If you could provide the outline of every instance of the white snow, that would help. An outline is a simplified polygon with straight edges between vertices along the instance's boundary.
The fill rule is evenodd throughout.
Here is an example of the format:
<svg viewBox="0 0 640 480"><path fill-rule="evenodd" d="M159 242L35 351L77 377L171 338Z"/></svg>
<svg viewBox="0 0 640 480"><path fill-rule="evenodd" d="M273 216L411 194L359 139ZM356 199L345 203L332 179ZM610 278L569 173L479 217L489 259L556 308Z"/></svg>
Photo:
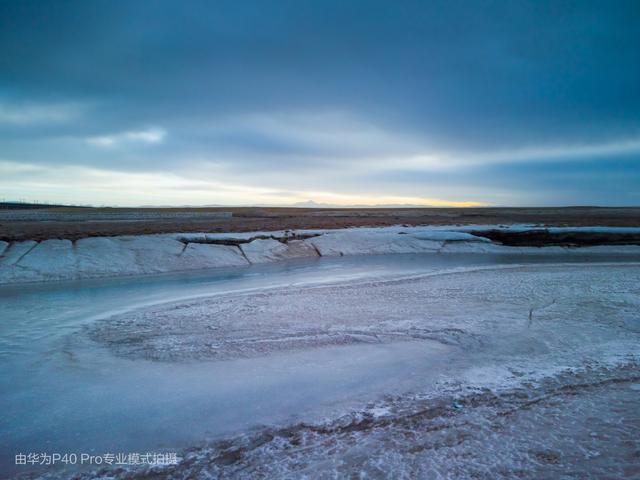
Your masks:
<svg viewBox="0 0 640 480"><path fill-rule="evenodd" d="M76 269L76 260L74 255L72 242L68 240L51 239L40 242L17 262L16 266L20 267L26 279L31 279L34 272L43 279L52 280L65 278L65 272L72 271Z"/></svg>
<svg viewBox="0 0 640 480"><path fill-rule="evenodd" d="M303 241L291 241L286 244L274 239L256 239L249 243L241 244L240 247L248 260L252 263L264 263L277 261L294 258L318 256L318 254L313 246Z"/></svg>
<svg viewBox="0 0 640 480"><path fill-rule="evenodd" d="M468 233L442 230L435 231L426 229L424 230L420 230L416 232L411 232L410 235L421 240L446 241L452 241L456 242L460 241L473 242L491 242L491 240L483 237L473 235Z"/></svg>
<svg viewBox="0 0 640 480"><path fill-rule="evenodd" d="M249 243L240 245L240 247L247 258L251 263L263 263L285 258L287 248L285 244L273 239L256 239Z"/></svg>
<svg viewBox="0 0 640 480"><path fill-rule="evenodd" d="M553 254L613 254L640 255L640 246L603 246L572 248L554 246L548 247L511 247L493 243L489 239L473 235L468 231L496 229L523 231L541 227L530 225L468 225L456 226L357 228L337 230L312 230L230 233L196 233L84 238L77 241L51 239L39 243L32 241L0 243L0 284L8 283L147 274L185 271L209 268L243 266L252 263L259 264L306 257L403 253ZM585 231L623 233L640 232L638 228L580 227L549 228L552 232ZM240 246L217 244L222 240L238 241ZM303 240L291 240L293 234L312 237Z"/></svg>
<svg viewBox="0 0 640 480"><path fill-rule="evenodd" d="M105 275L111 274L116 275L131 275L141 273L135 257L135 253L133 250L126 248L118 238L104 237L91 237L76 241L77 271L80 276Z"/></svg>
<svg viewBox="0 0 640 480"><path fill-rule="evenodd" d="M9 283L35 281L39 280L38 275L34 271L22 268L17 264L25 255L38 244L34 241L12 242L0 258L0 284L5 283Z"/></svg>
<svg viewBox="0 0 640 480"><path fill-rule="evenodd" d="M294 240L287 243L288 249L288 254L289 258L310 257L319 256L319 253L316 249L309 241Z"/></svg>
<svg viewBox="0 0 640 480"><path fill-rule="evenodd" d="M370 231L356 229L342 231L330 232L320 236L311 238L305 241L311 244L324 256L353 255L374 254L435 252L442 247L442 241L424 240L413 235L399 233L382 229L378 231Z"/></svg>
<svg viewBox="0 0 640 480"><path fill-rule="evenodd" d="M453 243L445 243L439 253L499 253L504 252L506 247L492 243L478 242L457 242Z"/></svg>
<svg viewBox="0 0 640 480"><path fill-rule="evenodd" d="M76 262L71 241L54 239L56 240L46 240L39 243L31 241L13 243L7 250L0 264L0 283L26 282L44 280L59 280L65 278L65 272L74 271L76 267Z"/></svg>
<svg viewBox="0 0 640 480"><path fill-rule="evenodd" d="M134 251L137 263L143 273L156 273L181 270L183 266L178 258L185 248L185 244L172 238L165 236L129 236L118 238L122 242L124 248Z"/></svg>
<svg viewBox="0 0 640 480"><path fill-rule="evenodd" d="M243 255L238 247L232 246L208 244L190 243L189 242L181 256L181 260L184 264L185 269L243 266L250 264Z"/></svg>
<svg viewBox="0 0 640 480"><path fill-rule="evenodd" d="M509 246L492 243L468 242L457 242L453 243L446 243L438 253L481 253L504 254L533 255L563 254L574 255L597 254L620 255L640 255L640 246L634 245L610 245L596 246L574 247L553 246L537 247L523 247Z"/></svg>
<svg viewBox="0 0 640 480"><path fill-rule="evenodd" d="M15 265L21 258L24 255L36 246L37 242L30 240L26 241L14 242L13 241L0 258L0 267L6 267Z"/></svg>

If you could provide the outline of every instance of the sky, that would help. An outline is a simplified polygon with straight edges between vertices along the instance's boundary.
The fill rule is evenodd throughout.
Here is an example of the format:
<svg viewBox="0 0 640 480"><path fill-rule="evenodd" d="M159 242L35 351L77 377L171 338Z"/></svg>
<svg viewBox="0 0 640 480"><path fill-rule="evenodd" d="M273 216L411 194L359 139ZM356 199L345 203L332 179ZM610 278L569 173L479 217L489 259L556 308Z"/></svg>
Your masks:
<svg viewBox="0 0 640 480"><path fill-rule="evenodd" d="M296 0L196 1L133 0L51 1L0 0L0 199L100 205L285 205L309 201L341 205L397 204L451 206L640 205L640 3L636 1L486 1L478 0L364 1Z"/></svg>

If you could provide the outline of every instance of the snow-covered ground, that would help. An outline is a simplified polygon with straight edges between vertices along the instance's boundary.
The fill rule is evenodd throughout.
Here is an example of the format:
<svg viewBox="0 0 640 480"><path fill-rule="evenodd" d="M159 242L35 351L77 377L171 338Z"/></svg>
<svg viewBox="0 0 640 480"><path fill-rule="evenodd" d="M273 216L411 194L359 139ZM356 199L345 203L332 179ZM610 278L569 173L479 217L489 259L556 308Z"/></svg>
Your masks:
<svg viewBox="0 0 640 480"><path fill-rule="evenodd" d="M311 260L264 263L203 274L0 287L0 328L1 469L14 474L28 471L6 461L19 451L107 452L176 451L181 461L175 466L82 473L88 478L565 478L633 478L640 469L640 397L640 264L629 258L554 253L546 255L501 254L333 256ZM317 248L335 249L342 242L313 237ZM261 238L275 259L282 259L279 246ZM47 470L66 479L70 471ZM395 236L385 240L396 253Z"/></svg>
<svg viewBox="0 0 640 480"><path fill-rule="evenodd" d="M584 247L579 249L562 247L510 247L497 244L467 232L497 228L514 231L524 231L537 228L532 225L480 225L476 226L359 228L338 230L259 232L229 234L171 234L135 236L96 237L84 238L73 242L66 239L52 239L41 241L0 242L0 284L151 274L243 266L308 257L402 253L505 253L536 254L566 253L589 254L614 253L640 255L640 246L632 245ZM638 228L580 227L557 228L550 229L554 234L565 231L627 233L640 233Z"/></svg>

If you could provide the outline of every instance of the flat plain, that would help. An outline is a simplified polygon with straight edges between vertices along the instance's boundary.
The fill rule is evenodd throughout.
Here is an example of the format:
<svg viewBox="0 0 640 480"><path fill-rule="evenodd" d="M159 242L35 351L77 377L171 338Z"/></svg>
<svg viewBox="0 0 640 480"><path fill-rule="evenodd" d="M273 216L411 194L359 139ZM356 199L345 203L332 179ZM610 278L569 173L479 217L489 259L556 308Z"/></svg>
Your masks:
<svg viewBox="0 0 640 480"><path fill-rule="evenodd" d="M537 224L549 226L593 226L640 227L640 207L605 208L601 207L497 208L292 208L258 207L148 208L99 208L63 207L37 210L0 210L0 240L8 241L25 240L42 240L52 238L76 239L97 236L156 234L160 233L191 232L219 233L226 232L273 231L291 229L333 229L352 227L378 227L394 225L418 226L423 225L482 225Z"/></svg>

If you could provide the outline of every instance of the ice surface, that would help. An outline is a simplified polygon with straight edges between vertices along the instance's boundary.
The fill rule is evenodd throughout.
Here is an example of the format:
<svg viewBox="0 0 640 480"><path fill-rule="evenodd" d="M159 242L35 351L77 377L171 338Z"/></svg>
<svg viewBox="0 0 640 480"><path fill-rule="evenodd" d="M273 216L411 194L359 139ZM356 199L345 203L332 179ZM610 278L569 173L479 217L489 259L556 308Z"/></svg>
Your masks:
<svg viewBox="0 0 640 480"><path fill-rule="evenodd" d="M443 479L636 478L639 466L637 429L640 424L637 396L628 386L637 379L637 365L628 365L614 370L597 370L588 374L564 374L529 390L519 389L497 393L480 392L453 400L449 397L429 400L398 398L379 406L325 423L299 423L286 428L267 430L185 452L182 465L155 469L116 478L142 479L154 473L161 478L183 479L192 478L277 478L286 479L309 478L416 478Z"/></svg>
<svg viewBox="0 0 640 480"><path fill-rule="evenodd" d="M275 352L331 345L430 340L472 351L481 349L490 351L494 357L521 355L532 356L554 353L561 355L570 347L577 349L586 344L617 339L608 326L611 321L620 329L635 311L640 311L640 275L637 267L597 267L547 266L453 271L447 273L429 274L389 281L368 282L346 285L278 289L158 306L121 315L96 324L90 335L123 356L157 360L219 359L260 356ZM640 327L639 319L629 329ZM600 285L595 293L592 285ZM570 319L563 314L570 310Z"/></svg>
<svg viewBox="0 0 640 480"><path fill-rule="evenodd" d="M305 265L297 262L247 267L194 290L192 281L170 281L153 295L152 279L90 282L86 287L22 286L4 288L0 327L2 438L1 446L11 460L14 448L81 450L88 445L99 453L117 450L136 451L178 450L182 462L175 467L86 473L86 478L454 478L632 478L639 467L638 448L640 361L640 267L636 264L612 263L600 264L576 258L565 264L552 263L563 256L545 257L475 255L461 256L467 262L494 257L494 263L445 265L455 255L324 258ZM397 266L403 258L420 259L439 258L443 265L384 274L372 272L371 265ZM368 277L327 269L328 265L362 265ZM70 472L50 472L53 478L70 478ZM507 257L524 264L502 264Z"/></svg>
<svg viewBox="0 0 640 480"><path fill-rule="evenodd" d="M447 242L468 242L472 243L479 242L492 242L489 239L463 232L440 230L435 230L427 229L414 231L413 228L409 233L412 237L424 240L429 240Z"/></svg>

